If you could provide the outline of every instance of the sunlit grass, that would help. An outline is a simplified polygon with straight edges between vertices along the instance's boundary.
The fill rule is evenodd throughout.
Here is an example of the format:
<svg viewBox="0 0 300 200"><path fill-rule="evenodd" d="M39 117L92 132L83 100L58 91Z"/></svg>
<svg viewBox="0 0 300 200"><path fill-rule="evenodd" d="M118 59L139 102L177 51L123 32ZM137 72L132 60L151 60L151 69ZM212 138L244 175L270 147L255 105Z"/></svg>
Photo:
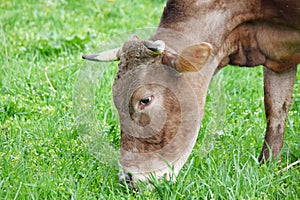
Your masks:
<svg viewBox="0 0 300 200"><path fill-rule="evenodd" d="M296 199L300 197L300 182L299 165L277 175L278 170L300 158L300 126L299 122L300 104L300 76L299 71L294 92L294 102L288 118L281 164L273 163L261 166L256 162L263 142L265 123L263 101L263 84L261 67L248 69L229 67L221 71L218 77L222 79L223 88L225 92L226 102L218 102L227 107L224 113L216 112L217 105L213 102L216 94L212 91L209 93L207 107L198 141L189 160L179 175L177 182L173 183L166 181L159 183L153 182L154 190L141 189L139 193L128 191L118 183L118 170L99 162L82 142L76 127L72 93L80 67L86 66L81 59L82 53L93 52L101 42L124 32L143 27L153 27L157 25L165 2L161 0L149 1L143 0L117 1L0 1L0 185L0 199L153 199ZM111 106L111 87L117 63L113 63L106 71L97 88L95 105L97 117L104 134L113 145L118 146L119 132L114 111ZM220 135L212 131L219 130Z"/></svg>

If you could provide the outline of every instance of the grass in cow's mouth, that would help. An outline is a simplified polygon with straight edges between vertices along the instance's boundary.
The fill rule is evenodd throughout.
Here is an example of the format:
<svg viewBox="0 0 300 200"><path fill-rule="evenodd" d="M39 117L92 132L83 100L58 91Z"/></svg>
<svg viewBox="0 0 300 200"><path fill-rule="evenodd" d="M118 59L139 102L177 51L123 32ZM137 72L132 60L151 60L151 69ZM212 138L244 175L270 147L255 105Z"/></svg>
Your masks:
<svg viewBox="0 0 300 200"><path fill-rule="evenodd" d="M120 32L157 25L165 2L164 0L148 1L144 0L120 1L18 1L2 1L0 5L0 159L0 199L173 199L300 199L300 174L299 165L278 174L276 172L300 157L300 125L299 121L300 105L300 73L298 72L294 93L294 102L288 118L281 164L273 162L266 165L260 166L257 160L263 140L265 125L264 116L262 71L261 67L251 69L228 67L220 72L226 101L225 113L218 111L219 107L214 104L217 95L211 90L208 95L205 116L197 143L190 158L179 175L175 184L164 180L162 183L152 182L156 189L152 191L145 189L137 193L125 191L118 181L118 170L102 164L89 151L82 141L76 128L72 97L73 87L79 70L83 65L81 54L92 51L99 45L100 41L104 41ZM100 127L105 137L114 145L119 146L119 132L115 112L111 107L111 87L117 64L112 63L97 86L95 108Z"/></svg>

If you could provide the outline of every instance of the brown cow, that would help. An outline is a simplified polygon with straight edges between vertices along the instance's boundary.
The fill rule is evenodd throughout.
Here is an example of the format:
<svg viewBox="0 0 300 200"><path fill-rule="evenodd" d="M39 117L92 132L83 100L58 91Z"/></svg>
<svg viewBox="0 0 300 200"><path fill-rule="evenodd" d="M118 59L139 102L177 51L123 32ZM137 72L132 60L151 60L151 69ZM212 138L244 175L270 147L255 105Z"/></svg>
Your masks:
<svg viewBox="0 0 300 200"><path fill-rule="evenodd" d="M224 0L169 0L165 8L157 31L147 41L141 41L135 36L120 48L97 54L83 56L83 58L96 61L103 61L120 60L118 71L113 88L114 101L120 115L121 131L121 155L120 164L125 174L121 174L120 179L134 182L138 179L145 180L152 172L158 176L177 174L187 159L195 143L203 114L207 89L214 74L221 68L228 64L252 67L259 65L264 65L264 79L265 105L267 124L265 139L258 161L265 162L271 155L276 159L282 147L286 118L292 102L292 93L296 75L297 65L300 61L300 0L250 0L246 1Z"/></svg>

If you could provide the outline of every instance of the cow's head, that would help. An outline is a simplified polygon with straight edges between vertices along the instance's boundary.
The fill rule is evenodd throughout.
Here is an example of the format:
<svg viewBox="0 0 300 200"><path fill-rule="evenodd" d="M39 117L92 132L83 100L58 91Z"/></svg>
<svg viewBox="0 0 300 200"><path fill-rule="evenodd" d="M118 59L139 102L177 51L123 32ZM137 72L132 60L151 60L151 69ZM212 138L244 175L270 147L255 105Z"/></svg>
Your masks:
<svg viewBox="0 0 300 200"><path fill-rule="evenodd" d="M188 157L195 143L203 114L206 92L209 82L201 71L207 64L211 57L212 47L207 43L202 43L184 48L179 54L165 46L165 42L160 40L154 41L144 40L140 40L134 35L130 41L126 42L122 47L98 54L88 55L84 55L83 58L95 61L108 61L119 60L119 68L113 86L113 98L120 117L121 131L121 155L120 162L121 166L120 181L127 181L146 180L150 174L154 174L159 177L165 176L169 177L173 173L176 175L183 165Z"/></svg>

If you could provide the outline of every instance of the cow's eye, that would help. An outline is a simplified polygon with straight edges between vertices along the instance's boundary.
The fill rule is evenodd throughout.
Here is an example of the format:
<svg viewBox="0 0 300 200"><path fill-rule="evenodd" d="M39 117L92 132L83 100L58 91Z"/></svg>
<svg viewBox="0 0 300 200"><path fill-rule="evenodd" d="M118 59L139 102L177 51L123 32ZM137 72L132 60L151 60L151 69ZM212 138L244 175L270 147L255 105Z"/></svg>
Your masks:
<svg viewBox="0 0 300 200"><path fill-rule="evenodd" d="M153 100L153 96L149 96L149 97L144 98L140 100L140 104L143 106L149 105L152 101Z"/></svg>

